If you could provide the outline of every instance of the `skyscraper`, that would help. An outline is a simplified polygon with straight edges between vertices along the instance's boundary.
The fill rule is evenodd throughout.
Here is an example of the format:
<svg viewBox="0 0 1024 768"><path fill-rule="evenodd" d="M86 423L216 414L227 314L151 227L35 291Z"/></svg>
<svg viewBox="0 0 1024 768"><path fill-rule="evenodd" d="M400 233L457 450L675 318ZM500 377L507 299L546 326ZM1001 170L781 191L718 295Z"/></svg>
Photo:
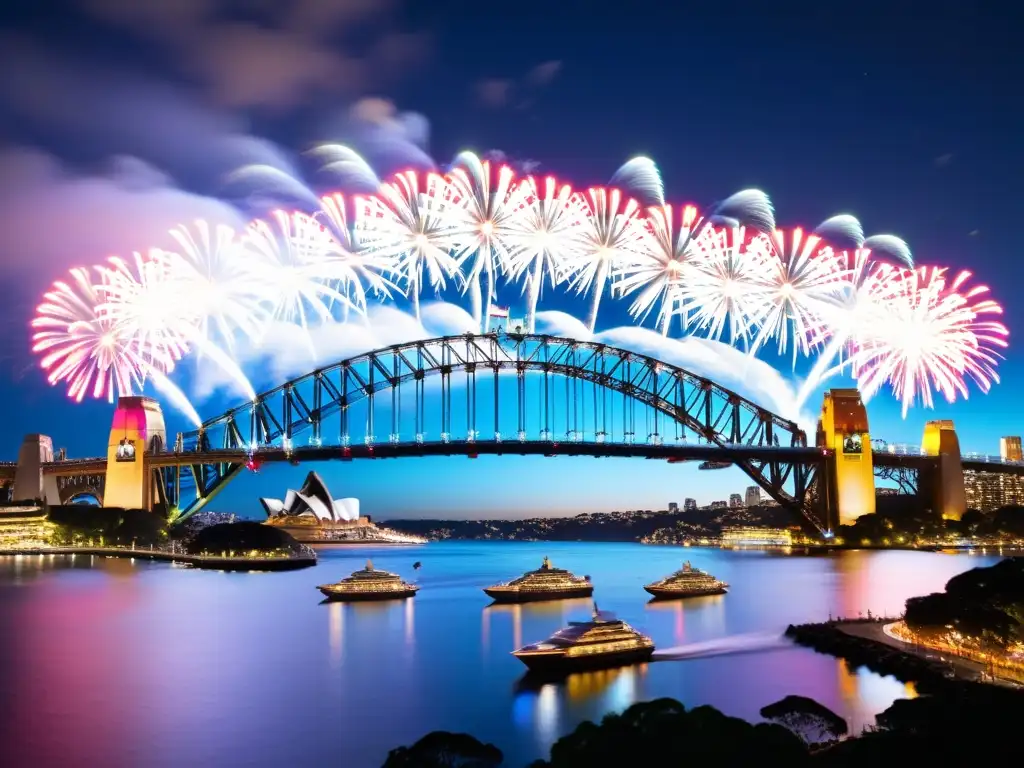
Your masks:
<svg viewBox="0 0 1024 768"><path fill-rule="evenodd" d="M731 493L729 500L729 506L733 508L737 508L743 506L743 497L738 493Z"/></svg>
<svg viewBox="0 0 1024 768"><path fill-rule="evenodd" d="M1017 436L1008 436L1000 438L1000 455L1003 461L1011 461L1018 462L1024 460L1024 454L1022 454L1022 444L1021 437Z"/></svg>
<svg viewBox="0 0 1024 768"><path fill-rule="evenodd" d="M693 498L686 498L684 501L684 512L692 512L697 510L697 501Z"/></svg>
<svg viewBox="0 0 1024 768"><path fill-rule="evenodd" d="M746 488L745 495L745 506L750 507L759 506L761 499L761 490L759 486L754 485Z"/></svg>

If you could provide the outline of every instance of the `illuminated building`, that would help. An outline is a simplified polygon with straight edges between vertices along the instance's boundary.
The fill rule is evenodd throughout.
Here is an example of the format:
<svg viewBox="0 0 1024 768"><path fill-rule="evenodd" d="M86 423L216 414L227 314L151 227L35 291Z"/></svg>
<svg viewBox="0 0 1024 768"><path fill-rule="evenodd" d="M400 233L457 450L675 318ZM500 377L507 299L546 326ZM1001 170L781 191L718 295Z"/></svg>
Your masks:
<svg viewBox="0 0 1024 768"><path fill-rule="evenodd" d="M1000 456L1003 461L1019 462L1024 461L1024 453L1022 453L1022 444L1021 437L1017 436L1009 436L1000 438Z"/></svg>
<svg viewBox="0 0 1024 768"><path fill-rule="evenodd" d="M46 512L37 506L26 506L24 507L7 507L0 511L0 550L32 550L50 546L50 538L54 528L53 524L48 521Z"/></svg>
<svg viewBox="0 0 1024 768"><path fill-rule="evenodd" d="M739 493L734 493L730 495L729 502L729 507L734 508L738 508L743 506L743 499Z"/></svg>
<svg viewBox="0 0 1024 768"><path fill-rule="evenodd" d="M266 524L283 529L301 543L328 543L336 541L377 541L393 543L424 543L425 539L400 533L374 525L368 516L360 516L358 498L333 499L325 483L316 472L309 472L300 491L288 490L284 500L261 498L260 502L268 517Z"/></svg>
<svg viewBox="0 0 1024 768"><path fill-rule="evenodd" d="M746 488L745 495L745 506L750 507L758 506L761 502L761 490L759 486L754 485Z"/></svg>
<svg viewBox="0 0 1024 768"><path fill-rule="evenodd" d="M722 536L722 545L732 547L788 547L792 545L792 535L789 530L768 528L732 527L723 529Z"/></svg>
<svg viewBox="0 0 1024 768"><path fill-rule="evenodd" d="M1024 476L966 470L964 474L964 481L967 507L984 512L988 512L1004 506L1024 504Z"/></svg>

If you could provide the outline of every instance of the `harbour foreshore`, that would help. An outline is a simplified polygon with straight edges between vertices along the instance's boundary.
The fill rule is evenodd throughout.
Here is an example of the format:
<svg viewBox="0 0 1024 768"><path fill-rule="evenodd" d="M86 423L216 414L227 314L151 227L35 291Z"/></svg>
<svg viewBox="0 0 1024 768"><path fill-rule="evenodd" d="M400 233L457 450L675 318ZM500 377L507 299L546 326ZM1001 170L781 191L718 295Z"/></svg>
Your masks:
<svg viewBox="0 0 1024 768"><path fill-rule="evenodd" d="M198 555L147 548L107 547L40 547L19 549L0 549L0 556L62 556L73 555L111 557L169 562L192 565L197 568L228 571L278 571L299 569L316 565L316 557L300 555L286 556L220 556Z"/></svg>
<svg viewBox="0 0 1024 768"><path fill-rule="evenodd" d="M862 666L880 674L893 676L902 682L914 683L924 693L958 680L1012 686L1017 682L1000 676L1000 670L924 646L905 642L886 632L886 628L897 622L897 618L859 618L834 620L817 624L789 625L785 634L799 644L845 660L855 666Z"/></svg>

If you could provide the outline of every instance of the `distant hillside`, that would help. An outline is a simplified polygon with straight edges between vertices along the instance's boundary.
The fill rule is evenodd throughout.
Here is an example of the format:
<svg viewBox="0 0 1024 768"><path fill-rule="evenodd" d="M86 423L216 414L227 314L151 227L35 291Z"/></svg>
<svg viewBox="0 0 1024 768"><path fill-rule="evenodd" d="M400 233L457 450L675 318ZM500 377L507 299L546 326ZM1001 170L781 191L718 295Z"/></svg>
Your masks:
<svg viewBox="0 0 1024 768"><path fill-rule="evenodd" d="M389 527L435 540L455 539L461 540L636 541L652 535L655 531L670 529L678 536L698 538L719 535L723 527L735 525L754 525L766 527L787 527L798 523L790 513L778 507L754 507L750 508L702 510L675 513L645 510L605 513L586 513L571 517L544 517L519 520L478 520L398 519L386 521Z"/></svg>

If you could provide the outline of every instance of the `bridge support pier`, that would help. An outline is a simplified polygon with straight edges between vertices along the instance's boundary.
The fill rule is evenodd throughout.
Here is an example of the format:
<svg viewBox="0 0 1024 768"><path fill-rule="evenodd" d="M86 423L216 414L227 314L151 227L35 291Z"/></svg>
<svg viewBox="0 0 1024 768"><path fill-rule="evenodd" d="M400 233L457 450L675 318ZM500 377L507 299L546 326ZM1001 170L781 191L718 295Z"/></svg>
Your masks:
<svg viewBox="0 0 1024 768"><path fill-rule="evenodd" d="M27 501L44 500L49 503L60 504L55 478L43 475L43 465L54 460L52 440L49 436L38 434L29 434L24 437L18 456L12 497L12 501Z"/></svg>
<svg viewBox="0 0 1024 768"><path fill-rule="evenodd" d="M832 451L832 455L826 462L826 471L819 487L819 498L824 507L829 526L852 524L859 516L875 513L875 485L871 444L866 410L857 389L833 389L825 394L818 428L817 445Z"/></svg>
<svg viewBox="0 0 1024 768"><path fill-rule="evenodd" d="M146 397L120 397L115 411L108 444L106 475L103 506L152 510L155 504L159 504L159 490L147 465L146 456L163 452L166 441L166 432L161 407L156 400Z"/></svg>
<svg viewBox="0 0 1024 768"><path fill-rule="evenodd" d="M949 420L935 420L926 422L922 440L922 449L925 455L938 457L937 466L925 472L919 478L919 493L924 494L928 504L944 519L959 521L966 510L966 495L960 448L953 422Z"/></svg>

